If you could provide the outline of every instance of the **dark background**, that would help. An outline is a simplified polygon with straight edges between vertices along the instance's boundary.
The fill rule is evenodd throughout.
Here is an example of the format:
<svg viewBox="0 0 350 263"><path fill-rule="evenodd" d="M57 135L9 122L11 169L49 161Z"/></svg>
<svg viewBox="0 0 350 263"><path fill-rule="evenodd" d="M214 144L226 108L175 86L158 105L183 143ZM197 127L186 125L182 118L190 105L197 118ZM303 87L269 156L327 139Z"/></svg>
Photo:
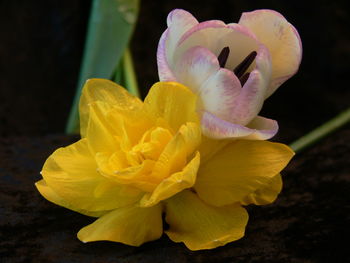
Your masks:
<svg viewBox="0 0 350 263"><path fill-rule="evenodd" d="M201 1L193 0L161 1L143 0L139 20L131 43L140 87L144 96L150 86L158 80L156 62L156 48L161 34L166 28L166 16L173 8L183 8L194 14L198 20L220 19L227 23L238 21L242 12L262 8L269 8L279 11L298 29L303 43L304 55L299 73L281 87L266 103L261 115L278 120L281 126L279 138L286 142L290 142L334 116L349 106L350 90L348 83L350 54L349 25L349 10L347 1L249 1L243 0ZM82 0L68 1L56 0L42 1L0 0L0 21L1 42L0 47L0 136L25 135L40 135L63 132L75 89L84 44L86 27L90 5L90 1Z"/></svg>
<svg viewBox="0 0 350 263"><path fill-rule="evenodd" d="M0 262L350 262L348 248L350 232L350 176L349 172L350 148L350 126L346 126L309 150L298 155L284 173L284 189L277 201L272 205L261 207L249 207L250 219L246 236L241 240L215 250L190 253L183 245L170 242L166 237L137 248L106 242L100 242L84 245L76 239L75 234L81 227L93 221L89 218L56 206L43 199L33 187L33 183L40 178L39 172L44 161L55 148L71 143L78 138L62 134L75 90L84 43L90 2L85 0L50 0L44 1L0 0L0 237ZM219 19L227 23L237 22L242 12L262 8L273 9L283 14L299 31L303 44L303 60L298 74L288 81L266 102L261 115L278 120L281 129L275 140L289 143L346 109L350 105L349 70L350 49L348 1L282 1L228 0L216 1L164 0L160 1L142 0L141 11L135 34L131 42L139 84L144 96L152 84L157 81L156 50L161 33L166 29L166 16L173 8L182 8L191 12L199 21Z"/></svg>

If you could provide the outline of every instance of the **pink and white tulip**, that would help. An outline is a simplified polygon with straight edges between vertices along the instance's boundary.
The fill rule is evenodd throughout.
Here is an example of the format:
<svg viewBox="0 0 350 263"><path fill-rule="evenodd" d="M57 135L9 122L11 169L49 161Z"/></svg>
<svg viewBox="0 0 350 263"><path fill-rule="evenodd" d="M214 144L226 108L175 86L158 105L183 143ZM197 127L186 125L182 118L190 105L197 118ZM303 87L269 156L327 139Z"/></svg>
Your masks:
<svg viewBox="0 0 350 263"><path fill-rule="evenodd" d="M174 81L182 83L199 95L198 111L201 115L202 132L207 136L215 139L232 138L239 138L265 140L274 136L278 130L277 121L258 116L264 101L284 82L297 72L302 57L302 47L300 38L295 28L278 12L270 10L258 10L251 12L243 13L238 23L225 24L223 21L213 20L199 23L189 12L179 9L175 9L168 15L167 22L168 28L163 34L160 40L157 53L157 58L159 77L161 81Z"/></svg>

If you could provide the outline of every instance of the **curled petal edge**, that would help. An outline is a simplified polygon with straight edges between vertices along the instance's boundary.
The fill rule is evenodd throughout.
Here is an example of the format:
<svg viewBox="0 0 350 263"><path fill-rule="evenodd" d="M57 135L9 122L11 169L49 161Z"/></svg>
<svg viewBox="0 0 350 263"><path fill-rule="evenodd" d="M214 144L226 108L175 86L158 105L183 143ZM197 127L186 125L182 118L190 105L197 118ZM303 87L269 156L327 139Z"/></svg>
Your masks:
<svg viewBox="0 0 350 263"><path fill-rule="evenodd" d="M204 135L210 138L219 139L237 139L260 140L266 140L271 138L277 133L278 129L278 125L277 121L259 116L253 119L247 126L243 126L238 124L231 123L221 119L212 114L208 112L203 112L202 116L201 123L202 130Z"/></svg>
<svg viewBox="0 0 350 263"><path fill-rule="evenodd" d="M157 52L157 59L158 73L160 81L175 81L176 79L173 74L171 70L167 59L166 50L166 43L169 33L168 28L162 35L159 42Z"/></svg>

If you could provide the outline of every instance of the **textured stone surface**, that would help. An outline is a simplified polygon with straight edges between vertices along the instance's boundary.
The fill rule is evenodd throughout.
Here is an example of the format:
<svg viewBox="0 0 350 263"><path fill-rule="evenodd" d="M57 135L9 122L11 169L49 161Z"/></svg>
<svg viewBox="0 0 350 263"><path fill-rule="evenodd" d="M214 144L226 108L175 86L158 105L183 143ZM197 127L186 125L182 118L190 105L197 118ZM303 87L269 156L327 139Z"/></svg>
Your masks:
<svg viewBox="0 0 350 263"><path fill-rule="evenodd" d="M95 220L52 204L41 197L34 187L34 182L40 178L39 172L45 159L56 148L73 142L76 138L60 135L27 138L23 137L14 137L0 140L0 258L0 262L116 262L120 263L139 262L159 263L168 262L309 262L347 262L350 258L348 251L350 214L350 171L349 167L350 151L350 127L338 132L310 150L295 158L284 172L284 189L275 204L261 207L255 206L248 207L250 218L245 237L238 241L214 250L194 252L189 251L183 244L172 243L165 235L159 240L145 244L138 248L110 242L81 243L76 237L77 230Z"/></svg>

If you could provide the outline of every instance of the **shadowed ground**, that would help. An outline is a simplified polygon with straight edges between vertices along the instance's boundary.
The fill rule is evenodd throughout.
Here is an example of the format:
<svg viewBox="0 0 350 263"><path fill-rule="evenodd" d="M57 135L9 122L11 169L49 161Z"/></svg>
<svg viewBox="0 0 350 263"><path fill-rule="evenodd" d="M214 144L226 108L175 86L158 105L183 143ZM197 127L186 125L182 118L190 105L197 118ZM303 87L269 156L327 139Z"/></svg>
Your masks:
<svg viewBox="0 0 350 263"><path fill-rule="evenodd" d="M250 218L245 238L222 247L208 251L191 252L182 244L173 243L165 236L159 240L145 244L138 248L110 242L81 243L76 237L77 230L95 220L52 204L41 197L34 187L34 182L40 178L39 172L46 157L56 148L73 142L76 138L60 135L54 135L42 137L17 137L0 140L1 151L0 158L2 165L0 169L0 234L0 257L3 262L114 262L122 263L131 262L148 262L152 263L175 262L315 262L345 262L350 259L348 251L350 212L349 192L350 188L349 161L350 157L350 131L349 127L338 132L312 149L295 158L284 172L284 189L274 204L262 207L254 206L248 207Z"/></svg>

